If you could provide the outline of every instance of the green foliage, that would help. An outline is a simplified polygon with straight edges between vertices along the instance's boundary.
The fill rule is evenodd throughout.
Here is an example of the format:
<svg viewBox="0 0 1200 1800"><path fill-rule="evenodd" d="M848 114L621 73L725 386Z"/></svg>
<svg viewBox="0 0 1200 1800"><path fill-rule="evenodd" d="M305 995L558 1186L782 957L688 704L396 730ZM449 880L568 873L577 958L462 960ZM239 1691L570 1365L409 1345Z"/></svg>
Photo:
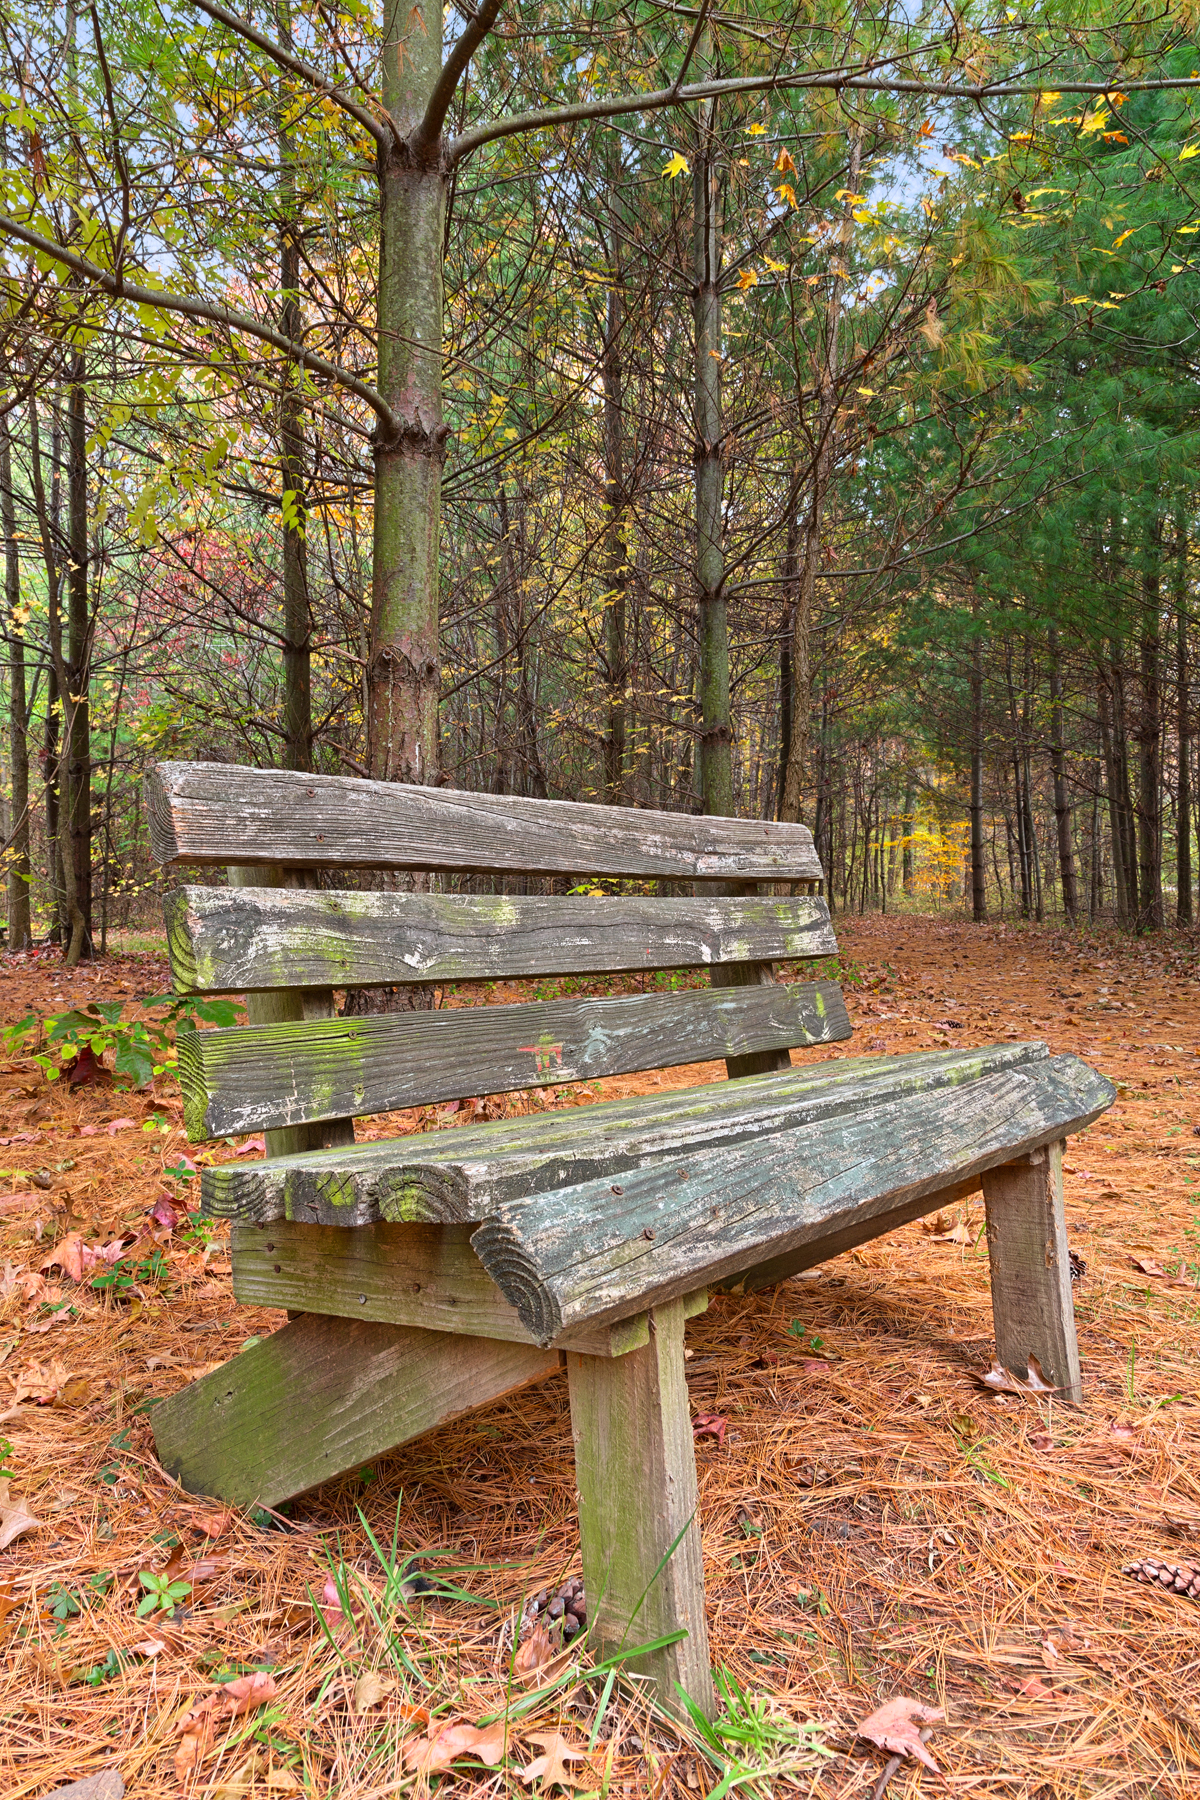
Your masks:
<svg viewBox="0 0 1200 1800"><path fill-rule="evenodd" d="M723 1800L726 1795L737 1793L769 1800L773 1780L816 1768L833 1753L823 1741L830 1727L815 1721L797 1722L787 1715L776 1697L748 1692L728 1669L718 1668L712 1673L720 1709L714 1720L707 1720L687 1695L680 1692L699 1741L722 1772L717 1785L711 1789L707 1800Z"/></svg>
<svg viewBox="0 0 1200 1800"><path fill-rule="evenodd" d="M30 1040L40 1046L31 1056L50 1081L58 1080L85 1050L98 1060L111 1051L114 1073L124 1078L130 1088L143 1089L175 1065L177 1032L196 1028L199 1022L220 1026L235 1024L242 1010L236 1002L157 994L138 1002L142 1016L123 1020L124 1003L95 1001L84 1007L42 1017L32 1012L5 1031L5 1041L10 1055L26 1054Z"/></svg>
<svg viewBox="0 0 1200 1800"><path fill-rule="evenodd" d="M90 1285L95 1291L109 1294L115 1300L129 1300L149 1286L163 1287L169 1276L169 1265L161 1247L156 1246L149 1256L140 1259L130 1256L121 1256L108 1268L93 1277Z"/></svg>
<svg viewBox="0 0 1200 1800"><path fill-rule="evenodd" d="M184 1580L172 1579L153 1571L145 1570L139 1573L138 1580L145 1592L136 1609L137 1615L143 1617L154 1612L169 1614L191 1594L191 1584Z"/></svg>

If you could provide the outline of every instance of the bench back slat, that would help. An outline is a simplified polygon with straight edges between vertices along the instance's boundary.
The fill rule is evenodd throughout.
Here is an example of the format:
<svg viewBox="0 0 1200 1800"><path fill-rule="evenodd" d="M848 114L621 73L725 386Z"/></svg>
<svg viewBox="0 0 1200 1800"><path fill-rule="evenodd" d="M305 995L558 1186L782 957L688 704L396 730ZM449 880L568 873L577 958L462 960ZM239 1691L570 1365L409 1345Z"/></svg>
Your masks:
<svg viewBox="0 0 1200 1800"><path fill-rule="evenodd" d="M194 1140L388 1111L449 1100L574 1082L848 1038L852 1031L838 986L821 982L650 994L603 1000L570 1000L349 1018L181 1033L177 1042L188 1135Z"/></svg>
<svg viewBox="0 0 1200 1800"><path fill-rule="evenodd" d="M573 802L541 800L219 764L168 762L153 767L145 779L152 848L158 862L211 866L258 863L297 867L437 870L505 874L570 874L691 881L817 880L822 873L807 826L637 810Z"/></svg>
<svg viewBox="0 0 1200 1800"><path fill-rule="evenodd" d="M247 992L281 988L364 987L411 982L438 983L601 972L640 971L803 959L837 953L825 900L812 897L780 898L508 897L264 888L217 889L188 886L168 897L165 908L172 975L179 992Z"/></svg>

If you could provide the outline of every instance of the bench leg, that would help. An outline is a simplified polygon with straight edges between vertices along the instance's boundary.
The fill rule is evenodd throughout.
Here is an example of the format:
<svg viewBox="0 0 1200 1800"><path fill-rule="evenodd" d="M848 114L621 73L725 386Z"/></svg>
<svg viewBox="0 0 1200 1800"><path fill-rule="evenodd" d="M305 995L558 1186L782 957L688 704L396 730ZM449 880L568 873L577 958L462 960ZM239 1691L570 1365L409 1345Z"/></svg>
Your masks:
<svg viewBox="0 0 1200 1800"><path fill-rule="evenodd" d="M527 1345L305 1313L152 1409L150 1417L161 1465L188 1490L239 1503L275 1506L509 1392L558 1371L560 1354Z"/></svg>
<svg viewBox="0 0 1200 1800"><path fill-rule="evenodd" d="M684 1714L677 1687L709 1716L714 1710L705 1610L694 1447L684 1365L684 1301L675 1300L652 1310L649 1344L615 1359L567 1353L584 1576L592 1645L601 1657L683 1628L688 1636L666 1648L630 1660L629 1671L654 1679L659 1704L670 1713Z"/></svg>
<svg viewBox="0 0 1200 1800"><path fill-rule="evenodd" d="M1082 1394L1062 1193L1062 1142L983 1174L982 1183L986 1209L995 1336L1000 1362L1023 1378L1030 1354L1037 1357L1047 1378L1070 1400L1079 1404Z"/></svg>

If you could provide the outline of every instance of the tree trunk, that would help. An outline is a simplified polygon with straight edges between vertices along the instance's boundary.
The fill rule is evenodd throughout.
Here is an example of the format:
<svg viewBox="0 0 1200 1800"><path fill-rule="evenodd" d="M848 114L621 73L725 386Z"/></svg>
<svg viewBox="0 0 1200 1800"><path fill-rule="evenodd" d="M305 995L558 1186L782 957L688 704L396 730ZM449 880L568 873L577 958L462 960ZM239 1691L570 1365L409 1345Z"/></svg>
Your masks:
<svg viewBox="0 0 1200 1800"><path fill-rule="evenodd" d="M1176 846L1177 850L1177 890L1176 921L1183 927L1193 922L1191 834L1191 718L1187 647L1187 532L1182 513L1178 522L1179 543L1176 564L1175 602L1176 618L1176 713L1178 757Z"/></svg>
<svg viewBox="0 0 1200 1800"><path fill-rule="evenodd" d="M10 431L7 418L0 420L0 517L4 540L5 635L9 658L9 737L11 772L11 832L8 842L8 947L19 952L31 948L29 774L28 719L24 623L20 614L20 564L12 480Z"/></svg>
<svg viewBox="0 0 1200 1800"><path fill-rule="evenodd" d="M67 840L62 856L70 866L65 885L71 931L66 960L69 967L93 955L91 858L92 824L90 716L90 674L92 626L89 601L89 549L87 472L86 367L82 354L74 358L68 397L68 486L70 559L68 579L68 640L64 675L60 675L64 689Z"/></svg>
<svg viewBox="0 0 1200 1800"><path fill-rule="evenodd" d="M976 631L972 652L971 699L970 860L970 885L973 923L986 922L987 917L983 825L983 780L982 643ZM972 611L979 611L976 603Z"/></svg>
<svg viewBox="0 0 1200 1800"><path fill-rule="evenodd" d="M293 367L285 369L280 409L280 452L283 576L285 768L306 771L312 768L311 656L311 618L307 563L307 498L304 417L300 370ZM282 84L277 130L279 158L279 221L281 289L280 331L293 341L302 341L304 329L300 289L300 222L297 209L293 147L282 106L287 85ZM282 0L275 10L280 41L288 51L293 49L289 6Z"/></svg>
<svg viewBox="0 0 1200 1800"><path fill-rule="evenodd" d="M1161 519L1156 518L1150 534L1143 576L1143 604L1139 651L1140 706L1135 735L1138 746L1138 795L1137 818L1139 883L1138 925L1142 929L1159 929L1163 926L1161 745L1162 719L1160 581Z"/></svg>
<svg viewBox="0 0 1200 1800"><path fill-rule="evenodd" d="M61 855L60 805L61 791L60 721L61 617L61 568L58 552L60 443L57 405L52 415L51 458L51 495L47 498L40 444L40 425L36 395L30 394L29 407L31 485L46 578L47 634L48 651L47 696L43 722L42 768L45 806L44 836L51 917L50 940L60 943L69 938L65 905L66 884Z"/></svg>
<svg viewBox="0 0 1200 1800"><path fill-rule="evenodd" d="M1118 924L1128 927L1133 915L1128 889L1125 834L1120 793L1121 774L1111 711L1108 672L1098 664L1098 716L1106 783L1112 853L1115 908Z"/></svg>
<svg viewBox="0 0 1200 1800"><path fill-rule="evenodd" d="M903 840L901 863L901 875L902 889L906 897L912 897L915 889L915 878L913 844L914 814L916 786L910 774L906 784L904 798L904 814L902 822Z"/></svg>
<svg viewBox="0 0 1200 1800"><path fill-rule="evenodd" d="M609 278L602 367L604 403L603 436L605 465L604 630L603 662L606 693L606 723L604 745L604 784L606 801L613 806L625 804L627 650L626 645L626 608L628 577L623 456L623 298L621 290L620 233L616 195L619 161L615 158L609 181Z"/></svg>
<svg viewBox="0 0 1200 1800"><path fill-rule="evenodd" d="M733 810L729 660L723 533L724 471L721 406L722 321L720 288L721 202L715 133L717 101L700 101L694 174L693 258L694 274L696 475L696 566L700 668L700 785L704 813L730 816ZM708 63L708 35L705 31L702 54Z"/></svg>
<svg viewBox="0 0 1200 1800"><path fill-rule="evenodd" d="M438 750L440 485L447 429L442 419L443 253L447 183L437 143L416 157L405 142L420 123L441 70L442 7L433 0L388 0L382 48L382 97L401 139L379 157L380 237L377 313L379 392L402 423L394 437L377 425L375 444L371 651L369 673L368 763L374 778L427 783L437 780Z"/></svg>
<svg viewBox="0 0 1200 1800"><path fill-rule="evenodd" d="M831 283L827 307L809 505L798 590L793 611L793 722L780 819L796 822L802 819L811 752L811 636L817 578L821 559L824 515L837 454L838 377L840 365L840 325L847 266L844 259L853 235L853 201L846 200L838 245L831 258ZM851 138L847 190L856 192L861 166L862 135L855 129Z"/></svg>
<svg viewBox="0 0 1200 1800"><path fill-rule="evenodd" d="M1075 926L1078 918L1078 902L1075 865L1071 834L1071 812L1066 787L1061 667L1057 630L1050 629L1051 756L1059 865L1064 909L1068 923Z"/></svg>

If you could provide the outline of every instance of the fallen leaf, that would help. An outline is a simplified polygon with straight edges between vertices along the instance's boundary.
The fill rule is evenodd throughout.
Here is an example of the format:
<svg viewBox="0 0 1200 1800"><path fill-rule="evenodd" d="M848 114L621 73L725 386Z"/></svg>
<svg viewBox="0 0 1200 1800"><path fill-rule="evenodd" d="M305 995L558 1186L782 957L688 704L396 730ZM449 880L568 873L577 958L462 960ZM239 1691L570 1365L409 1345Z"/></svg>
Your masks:
<svg viewBox="0 0 1200 1800"><path fill-rule="evenodd" d="M1016 1691L1024 1697L1035 1699L1045 1699L1052 1700L1056 1697L1053 1691L1036 1675L1031 1675L1026 1681L1019 1685Z"/></svg>
<svg viewBox="0 0 1200 1800"><path fill-rule="evenodd" d="M108 1135L113 1136L123 1130L135 1127L136 1121L130 1118L122 1117L109 1122L107 1129Z"/></svg>
<svg viewBox="0 0 1200 1800"><path fill-rule="evenodd" d="M1148 1275L1157 1278L1167 1279L1167 1272L1156 1262L1150 1259L1142 1259L1131 1257L1131 1262L1135 1268Z"/></svg>
<svg viewBox="0 0 1200 1800"><path fill-rule="evenodd" d="M200 1762L219 1724L236 1717L275 1697L277 1690L273 1676L259 1672L224 1684L197 1706L191 1709L177 1724L176 1729L180 1739L175 1756L175 1774L180 1783L186 1783Z"/></svg>
<svg viewBox="0 0 1200 1800"><path fill-rule="evenodd" d="M232 1514L226 1511L202 1512L194 1515L192 1523L195 1529L199 1530L206 1538L213 1539L220 1537L232 1522Z"/></svg>
<svg viewBox="0 0 1200 1800"><path fill-rule="evenodd" d="M894 1754L915 1758L940 1777L941 1772L920 1738L919 1729L921 1725L934 1725L944 1721L944 1712L899 1695L883 1705L857 1726L857 1735Z"/></svg>
<svg viewBox="0 0 1200 1800"><path fill-rule="evenodd" d="M150 1211L150 1217L163 1229L169 1232L173 1230L178 1223L180 1215L170 1196L164 1193L159 1195Z"/></svg>
<svg viewBox="0 0 1200 1800"><path fill-rule="evenodd" d="M506 1750L506 1728L503 1720L483 1729L450 1719L428 1735L410 1739L403 1745L402 1756L405 1766L415 1772L426 1774L446 1772L459 1757L471 1756L490 1766L496 1766L503 1761Z"/></svg>
<svg viewBox="0 0 1200 1800"><path fill-rule="evenodd" d="M541 1733L527 1733L532 1743L543 1745L543 1754L537 1757L521 1771L521 1779L527 1786L539 1779L543 1791L554 1785L565 1788L586 1789L596 1786L596 1779L585 1744L570 1741L559 1730L549 1734ZM568 1763L582 1764L581 1768L574 1770L567 1767Z"/></svg>
<svg viewBox="0 0 1200 1800"><path fill-rule="evenodd" d="M697 1439L709 1436L715 1439L719 1447L724 1448L725 1433L728 1427L728 1419L720 1415L708 1413L700 1413L693 1420L693 1435Z"/></svg>
<svg viewBox="0 0 1200 1800"><path fill-rule="evenodd" d="M69 1091L100 1080L111 1080L111 1074L97 1056L90 1043L84 1043L80 1048L65 1070L65 1082Z"/></svg>
<svg viewBox="0 0 1200 1800"><path fill-rule="evenodd" d="M525 1681L536 1676L539 1670L552 1661L559 1653L551 1642L544 1626L539 1622L525 1641L519 1645L514 1657L513 1670L518 1679Z"/></svg>
<svg viewBox="0 0 1200 1800"><path fill-rule="evenodd" d="M355 1714L361 1714L382 1701L395 1690L395 1682L372 1671L364 1671L356 1680L353 1691L352 1708Z"/></svg>
<svg viewBox="0 0 1200 1800"><path fill-rule="evenodd" d="M24 1500L11 1500L10 1495L10 1483L4 1479L0 1484L0 1551L4 1550L19 1537L42 1526L44 1522L33 1515Z"/></svg>
<svg viewBox="0 0 1200 1800"><path fill-rule="evenodd" d="M1037 1358L1032 1356L1028 1359L1026 1380L1022 1381L995 1357L986 1371L973 1371L975 1379L993 1391L1027 1396L1031 1394L1053 1394L1059 1391L1054 1385L1048 1382Z"/></svg>
<svg viewBox="0 0 1200 1800"><path fill-rule="evenodd" d="M82 1281L85 1268L85 1257L88 1253L81 1233L74 1232L62 1239L38 1265L42 1271L55 1266L59 1267L77 1284Z"/></svg>
<svg viewBox="0 0 1200 1800"><path fill-rule="evenodd" d="M241 1145L235 1148L234 1156L241 1157L256 1154L265 1154L265 1139L261 1135L253 1136Z"/></svg>

